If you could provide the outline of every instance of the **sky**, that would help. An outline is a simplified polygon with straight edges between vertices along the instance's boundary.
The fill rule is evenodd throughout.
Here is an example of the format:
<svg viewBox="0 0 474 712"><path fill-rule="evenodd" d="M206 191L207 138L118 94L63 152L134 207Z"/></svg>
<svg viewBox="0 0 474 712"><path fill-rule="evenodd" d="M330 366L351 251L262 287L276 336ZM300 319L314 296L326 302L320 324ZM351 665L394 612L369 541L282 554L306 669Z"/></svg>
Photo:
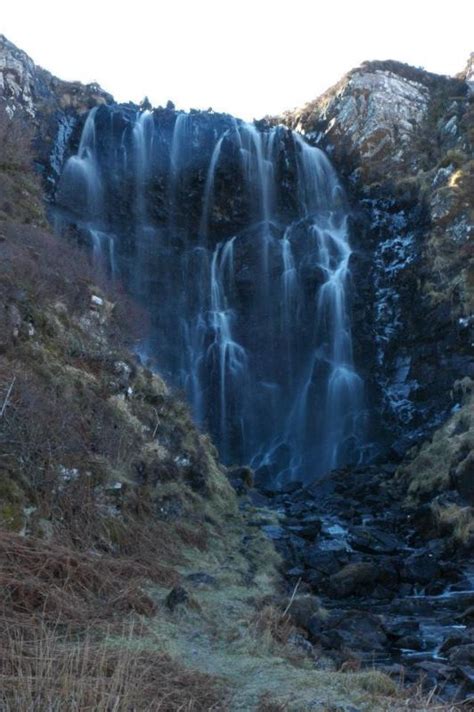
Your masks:
<svg viewBox="0 0 474 712"><path fill-rule="evenodd" d="M390 0L195 0L74 0L4 0L0 15L0 32L31 56L35 62L63 79L98 83L118 100L139 102L147 95L154 106L163 105L170 99L180 108L212 108L249 120L300 106L316 97L341 78L343 74L367 59L397 59L441 74L455 74L464 68L468 55L474 48L474 3L469 0Z"/></svg>

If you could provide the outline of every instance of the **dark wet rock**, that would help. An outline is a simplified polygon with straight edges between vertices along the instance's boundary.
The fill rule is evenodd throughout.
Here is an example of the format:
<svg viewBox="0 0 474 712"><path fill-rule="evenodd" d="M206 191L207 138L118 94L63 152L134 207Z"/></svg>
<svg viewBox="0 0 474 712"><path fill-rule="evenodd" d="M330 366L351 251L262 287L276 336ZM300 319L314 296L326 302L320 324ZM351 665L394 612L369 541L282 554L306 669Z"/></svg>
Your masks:
<svg viewBox="0 0 474 712"><path fill-rule="evenodd" d="M386 554L392 554L404 549L404 543L400 540L391 534L375 528L355 527L351 530L350 541L351 545L356 549L363 552L377 554L377 553Z"/></svg>
<svg viewBox="0 0 474 712"><path fill-rule="evenodd" d="M250 490L247 494L247 498L252 505L256 507L266 507L270 505L271 499L260 492L256 490Z"/></svg>
<svg viewBox="0 0 474 712"><path fill-rule="evenodd" d="M366 562L359 562L345 565L341 570L331 576L329 580L329 590L336 598L342 598L356 594L365 594L374 588L378 579L378 573L377 566L372 563Z"/></svg>
<svg viewBox="0 0 474 712"><path fill-rule="evenodd" d="M462 666L458 666L457 671L470 687L474 688L474 666L460 665Z"/></svg>
<svg viewBox="0 0 474 712"><path fill-rule="evenodd" d="M464 630L458 630L451 634L445 639L440 647L439 652L442 654L446 653L455 647L457 647L468 644L473 642L472 635L468 632Z"/></svg>
<svg viewBox="0 0 474 712"><path fill-rule="evenodd" d="M327 635L331 633L326 616L322 616L320 611L318 611L308 620L305 627L309 634L311 639L316 642L320 642L322 636ZM337 641L334 645L327 644L327 640L325 639L326 643L326 647L339 647L341 642L339 637Z"/></svg>
<svg viewBox="0 0 474 712"><path fill-rule="evenodd" d="M178 606L186 604L189 600L189 593L185 588L180 586L175 586L170 592L167 596L165 600L165 604L172 613Z"/></svg>
<svg viewBox="0 0 474 712"><path fill-rule="evenodd" d="M316 596L310 595L299 595L294 598L288 610L288 612L297 627L307 630L311 619L319 614L321 607L320 601Z"/></svg>
<svg viewBox="0 0 474 712"><path fill-rule="evenodd" d="M316 507L314 503L310 501L296 501L292 499L287 508L287 512L289 519L293 519L302 520L306 517L311 515Z"/></svg>
<svg viewBox="0 0 474 712"><path fill-rule="evenodd" d="M329 576L336 573L341 567L341 563L344 556L342 552L328 551L320 550L317 545L316 545L304 551L304 561L306 566L325 576Z"/></svg>
<svg viewBox="0 0 474 712"><path fill-rule="evenodd" d="M474 622L474 606L470 606L458 616L458 620L461 622L466 623L470 623Z"/></svg>
<svg viewBox="0 0 474 712"><path fill-rule="evenodd" d="M421 553L416 553L411 555L406 559L401 573L402 579L410 583L414 583L427 584L438 577L440 573L440 566L434 555L430 553L422 551Z"/></svg>
<svg viewBox="0 0 474 712"><path fill-rule="evenodd" d="M288 520L287 525L287 529L291 532L306 539L313 540L320 534L322 526L321 518L313 516L308 516L299 521L292 519Z"/></svg>
<svg viewBox="0 0 474 712"><path fill-rule="evenodd" d="M401 649L417 651L421 651L425 649L425 646L422 638L415 635L408 635L398 639L394 644L395 647Z"/></svg>
<svg viewBox="0 0 474 712"><path fill-rule="evenodd" d="M261 527L262 531L265 535L271 539L275 540L279 540L285 538L287 534L284 528L278 525L270 524L266 524Z"/></svg>
<svg viewBox="0 0 474 712"><path fill-rule="evenodd" d="M399 574L401 566L400 560L396 557L376 557L374 562L377 568L377 577L381 584L389 588L398 588L400 581L400 576Z"/></svg>
<svg viewBox="0 0 474 712"><path fill-rule="evenodd" d="M275 548L277 550L289 567L302 568L306 544L305 540L293 535L289 535L285 533L284 538L274 539Z"/></svg>
<svg viewBox="0 0 474 712"><path fill-rule="evenodd" d="M287 535L274 541L285 561L284 572L293 587L299 579L320 597L302 596L304 601L296 614L297 622L308 634L312 643L319 646L340 664L348 653L366 661L379 659L395 665L392 675L400 672L398 665L402 660L405 681L416 684L421 673L429 686L440 685L453 697L464 679L458 668L473 666L463 655L462 662L441 661L434 657L435 651L447 658L452 650L474 643L470 631L455 630L453 623L469 624L469 607L474 596L470 591L471 577L461 575L466 554L443 538L432 516L432 507L421 507L408 513L395 503L380 513L381 499L373 491L379 487L380 470L360 468L356 496L352 496L351 481L346 472L332 475L338 491L319 498L313 484L314 494L298 491L273 497L272 504L278 509L281 527ZM315 542L302 536L304 523L321 520L322 527ZM455 493L457 503L462 503L461 496ZM359 517L361 526L350 521Z"/></svg>
<svg viewBox="0 0 474 712"><path fill-rule="evenodd" d="M454 668L441 662L431 661L427 660L415 664L415 668L424 676L428 679L431 685L436 684L439 679L448 680L454 676L455 672Z"/></svg>
<svg viewBox="0 0 474 712"><path fill-rule="evenodd" d="M377 601L387 602L393 599L393 590L380 584L378 584L372 591L370 594L371 597Z"/></svg>
<svg viewBox="0 0 474 712"><path fill-rule="evenodd" d="M448 656L450 664L455 665L474 665L474 643L469 643L471 644L457 646L453 647L449 652L449 656Z"/></svg>
<svg viewBox="0 0 474 712"><path fill-rule="evenodd" d="M292 481L282 485L279 491L285 495L290 495L298 492L302 492L303 487L303 483L299 481Z"/></svg>
<svg viewBox="0 0 474 712"><path fill-rule="evenodd" d="M393 639L397 639L412 635L414 631L419 630L419 624L417 621L396 619L394 620L384 620L384 628L388 636Z"/></svg>
<svg viewBox="0 0 474 712"><path fill-rule="evenodd" d="M392 613L412 616L431 616L436 607L435 603L423 597L410 597L406 598L399 598L392 601L391 607Z"/></svg>
<svg viewBox="0 0 474 712"><path fill-rule="evenodd" d="M403 679L406 674L406 667L398 663L394 663L390 665L381 665L378 669L382 672L390 676L393 676L399 679Z"/></svg>
<svg viewBox="0 0 474 712"><path fill-rule="evenodd" d="M424 504L419 507L410 513L409 518L410 524L415 527L419 535L420 535L425 539L430 539L437 535L439 525L434 514L433 508L428 504Z"/></svg>
<svg viewBox="0 0 474 712"><path fill-rule="evenodd" d="M436 596L440 595L445 591L446 587L446 582L443 578L439 580L433 580L429 582L426 586L424 590L425 594L429 596Z"/></svg>
<svg viewBox="0 0 474 712"><path fill-rule="evenodd" d="M327 635L328 632L336 633L334 640L340 640L340 644L349 649L354 651L371 652L379 652L385 650L388 640L379 617L373 614L357 610L336 610L332 611L326 622L326 629L323 635Z"/></svg>

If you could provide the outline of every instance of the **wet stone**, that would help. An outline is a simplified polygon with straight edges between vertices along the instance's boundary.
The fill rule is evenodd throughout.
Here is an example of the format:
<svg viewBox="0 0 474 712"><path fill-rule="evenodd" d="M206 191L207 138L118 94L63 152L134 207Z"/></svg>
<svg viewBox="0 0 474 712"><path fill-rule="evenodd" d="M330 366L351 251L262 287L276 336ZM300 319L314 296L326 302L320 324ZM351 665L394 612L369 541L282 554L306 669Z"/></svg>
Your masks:
<svg viewBox="0 0 474 712"><path fill-rule="evenodd" d="M334 551L320 551L317 545L305 550L304 555L304 561L307 567L314 569L325 576L329 576L336 573L341 567L341 559Z"/></svg>
<svg viewBox="0 0 474 712"><path fill-rule="evenodd" d="M269 538L273 540L279 540L285 538L287 534L284 528L278 525L272 525L266 524L261 527L263 533Z"/></svg>
<svg viewBox="0 0 474 712"><path fill-rule="evenodd" d="M405 548L404 543L390 534L378 529L361 527L355 527L351 530L350 541L351 545L356 549L363 552L378 554L376 553L391 554L396 553Z"/></svg>
<svg viewBox="0 0 474 712"><path fill-rule="evenodd" d="M299 521L289 520L287 527L289 531L297 535L306 539L313 540L320 534L322 527L321 518L309 516Z"/></svg>
<svg viewBox="0 0 474 712"><path fill-rule="evenodd" d="M474 666L470 666L462 665L457 668L457 670L465 681L468 683L469 687L474 688Z"/></svg>
<svg viewBox="0 0 474 712"><path fill-rule="evenodd" d="M474 643L453 647L450 651L448 656L450 664L455 665L474 665Z"/></svg>
<svg viewBox="0 0 474 712"><path fill-rule="evenodd" d="M178 606L186 604L189 600L189 593L185 588L180 586L175 586L170 592L167 596L165 600L165 604L169 609L172 613Z"/></svg>

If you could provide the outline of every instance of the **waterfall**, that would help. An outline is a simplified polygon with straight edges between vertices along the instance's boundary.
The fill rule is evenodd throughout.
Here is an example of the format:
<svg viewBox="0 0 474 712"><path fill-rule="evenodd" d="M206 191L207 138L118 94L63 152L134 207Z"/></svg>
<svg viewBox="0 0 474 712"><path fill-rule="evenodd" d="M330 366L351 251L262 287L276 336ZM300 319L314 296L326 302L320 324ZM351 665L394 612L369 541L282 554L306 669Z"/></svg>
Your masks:
<svg viewBox="0 0 474 712"><path fill-rule="evenodd" d="M98 220L102 217L103 203L102 181L97 156L96 123L97 106L89 114L84 125L77 155L71 157L66 163L61 183L64 190L70 189L77 191L74 197L81 214L92 222Z"/></svg>
<svg viewBox="0 0 474 712"><path fill-rule="evenodd" d="M136 112L132 107L119 105L92 110L86 120L78 152L66 162L57 191L57 209L69 222L92 235L93 258L107 267L150 312L151 330L147 351L168 380L186 393L197 421L212 434L226 463L251 463L263 481L310 480L341 464L357 461L364 446L364 387L353 361L350 309L351 301L349 213L344 191L326 154L283 126L259 128L225 115L201 112L179 113L170 110Z"/></svg>

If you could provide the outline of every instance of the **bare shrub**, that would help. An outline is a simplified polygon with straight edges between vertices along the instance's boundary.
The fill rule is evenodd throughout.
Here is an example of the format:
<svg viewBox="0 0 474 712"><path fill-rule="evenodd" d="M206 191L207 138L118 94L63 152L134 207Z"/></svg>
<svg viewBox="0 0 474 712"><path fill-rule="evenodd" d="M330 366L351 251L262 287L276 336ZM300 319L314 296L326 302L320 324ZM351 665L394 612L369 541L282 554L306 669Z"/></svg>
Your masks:
<svg viewBox="0 0 474 712"><path fill-rule="evenodd" d="M0 171L11 170L27 171L31 169L33 161L32 150L33 130L31 124L18 118L10 118L1 106L0 108Z"/></svg>

